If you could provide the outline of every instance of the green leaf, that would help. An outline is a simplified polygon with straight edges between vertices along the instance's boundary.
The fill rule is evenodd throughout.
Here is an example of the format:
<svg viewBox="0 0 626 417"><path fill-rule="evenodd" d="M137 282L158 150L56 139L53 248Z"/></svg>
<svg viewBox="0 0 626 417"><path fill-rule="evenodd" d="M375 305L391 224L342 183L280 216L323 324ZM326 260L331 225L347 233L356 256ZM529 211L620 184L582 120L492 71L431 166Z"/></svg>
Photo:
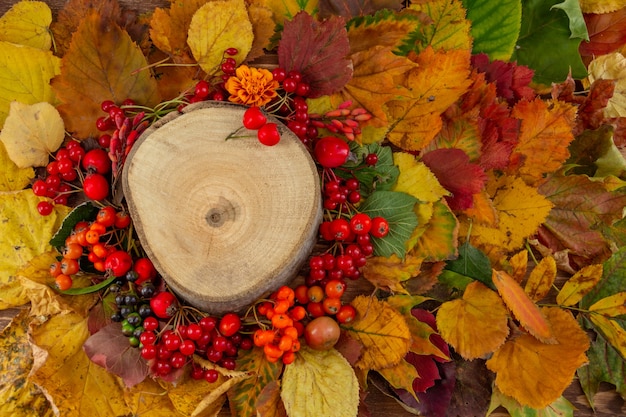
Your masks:
<svg viewBox="0 0 626 417"><path fill-rule="evenodd" d="M626 397L626 363L616 350L606 341L602 335L597 335L586 354L589 359L589 364L578 369L577 373L582 388L591 406L594 407L594 396L599 390L600 382L606 382L614 385L616 390L622 397Z"/></svg>
<svg viewBox="0 0 626 417"><path fill-rule="evenodd" d="M573 78L578 79L584 78L587 74L586 68L581 59L578 49L582 39L570 37L570 20L565 12L559 9L552 9L555 1L533 0L525 0L522 5L522 20L520 34L516 47L511 57L511 61L516 61L520 65L528 66L536 72L533 81L540 84L549 85L553 82L561 82L566 79L570 70Z"/></svg>
<svg viewBox="0 0 626 417"><path fill-rule="evenodd" d="M415 197L405 193L389 191L376 191L369 196L361 205L360 210L373 218L379 216L385 217L389 224L389 234L383 238L372 238L372 243L374 247L374 255L377 256L389 257L394 254L403 259L406 252L405 243L411 236L418 223L416 214L414 213L413 208L418 201Z"/></svg>
<svg viewBox="0 0 626 417"><path fill-rule="evenodd" d="M473 54L486 53L491 59L508 60L512 54L521 29L522 7L521 0L503 0L499 1L485 0L462 0L467 12L467 17L472 23L471 34L474 39L472 50Z"/></svg>
<svg viewBox="0 0 626 417"><path fill-rule="evenodd" d="M571 402L562 396L547 407L543 409L536 409L522 405L514 399L505 395L494 387L490 406L486 415L488 416L500 406L504 407L512 417L574 417L574 412L575 408Z"/></svg>
<svg viewBox="0 0 626 417"><path fill-rule="evenodd" d="M97 284L91 286L79 288L71 288L67 290L61 291L57 291L60 293L66 295L82 295L96 292L106 287L114 281L118 277L112 276L111 277Z"/></svg>
<svg viewBox="0 0 626 417"><path fill-rule="evenodd" d="M86 220L92 220L99 210L99 209L90 202L85 202L75 207L62 222L61 226L54 236L51 239L49 243L55 247L61 247L65 244L65 240L71 235L74 227L78 222Z"/></svg>
<svg viewBox="0 0 626 417"><path fill-rule="evenodd" d="M569 19L569 28L571 33L570 38L578 38L589 41L589 37L587 28L580 5L579 0L564 0L564 1L551 7L551 9L561 9L566 13Z"/></svg>
<svg viewBox="0 0 626 417"><path fill-rule="evenodd" d="M491 288L495 290L495 287L492 281L492 267L489 258L481 251L473 246L469 242L465 242L459 249L459 254L458 258L447 262L445 269L459 274L463 276L469 277L479 281Z"/></svg>
<svg viewBox="0 0 626 417"><path fill-rule="evenodd" d="M463 292L467 286L475 280L471 278L453 271L444 269L437 279L440 283L445 285L448 287L457 289Z"/></svg>

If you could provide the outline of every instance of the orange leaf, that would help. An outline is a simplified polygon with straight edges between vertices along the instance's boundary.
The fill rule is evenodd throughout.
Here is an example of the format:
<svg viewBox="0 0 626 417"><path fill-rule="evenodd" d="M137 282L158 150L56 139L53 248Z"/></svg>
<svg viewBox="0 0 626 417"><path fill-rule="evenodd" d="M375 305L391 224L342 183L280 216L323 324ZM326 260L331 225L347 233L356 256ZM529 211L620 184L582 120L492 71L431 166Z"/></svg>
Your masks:
<svg viewBox="0 0 626 417"><path fill-rule="evenodd" d="M576 109L574 105L558 101L546 102L539 98L533 101L519 101L515 106L512 112L512 116L521 120L519 142L511 156L511 162L509 166L509 172L519 172L520 176L530 185L537 183L544 178L544 174L557 171L569 156L568 146L574 138L572 131L576 114Z"/></svg>
<svg viewBox="0 0 626 417"><path fill-rule="evenodd" d="M544 308L542 313L548 320L554 332L555 344L544 344L528 334L524 334L508 341L486 362L487 367L496 373L495 384L503 393L514 398L522 404L534 408L541 409L546 407L561 396L564 390L570 385L575 372L579 367L587 362L585 353L589 346L589 340L587 334L579 326L575 318L568 312L559 308Z"/></svg>
<svg viewBox="0 0 626 417"><path fill-rule="evenodd" d="M568 306L572 306L578 303L586 294L590 292L593 288L600 280L603 274L603 264L594 264L582 268L573 275L563 286L557 295L556 301L559 305Z"/></svg>
<svg viewBox="0 0 626 417"><path fill-rule="evenodd" d="M499 348L506 339L509 333L508 323L508 313L499 296L493 291L478 281L474 281L467 286L462 299L449 301L442 304L437 314L437 327L443 339L453 347L463 357L468 360L483 357Z"/></svg>
<svg viewBox="0 0 626 417"><path fill-rule="evenodd" d="M409 392L417 402L418 399L413 388L413 383L414 379L419 377L418 373L414 365L411 364L404 359L403 358L400 362L392 367L384 369L378 371L384 379L397 389L403 389Z"/></svg>
<svg viewBox="0 0 626 417"><path fill-rule="evenodd" d="M422 259L411 256L407 256L403 259L398 258L394 253L391 257L371 257L362 269L363 277L377 287L387 288L393 292L400 293L408 293L402 285L401 283L417 275L420 271Z"/></svg>
<svg viewBox="0 0 626 417"><path fill-rule="evenodd" d="M528 265L528 253L525 249L513 255L509 260L509 264L512 270L511 275L518 283L522 281L525 277Z"/></svg>
<svg viewBox="0 0 626 417"><path fill-rule="evenodd" d="M533 268L525 285L524 290L533 301L538 301L544 298L550 290L555 280L557 271L555 258L551 256L546 256Z"/></svg>
<svg viewBox="0 0 626 417"><path fill-rule="evenodd" d="M154 44L157 48L171 56L175 63L185 63L190 62L190 54L187 44L187 39L189 27L194 14L200 7L207 3L208 0L185 0L187 1L173 3L173 7L167 9L156 8L152 15L150 23L150 36Z"/></svg>
<svg viewBox="0 0 626 417"><path fill-rule="evenodd" d="M405 84L411 93L410 97L405 99L391 100L386 105L389 119L393 126L388 135L390 142L406 150L415 151L421 150L437 135L442 125L441 114L451 105L458 100L471 84L469 79L470 71L470 56L468 50L434 51L432 47L428 47L414 59L417 66L407 73Z"/></svg>
<svg viewBox="0 0 626 417"><path fill-rule="evenodd" d="M513 313L522 326L531 334L544 343L553 343L555 342L553 333L548 322L537 306L528 296L517 282L509 275L503 271L498 271L494 269L492 272L492 280L498 291L505 303Z"/></svg>

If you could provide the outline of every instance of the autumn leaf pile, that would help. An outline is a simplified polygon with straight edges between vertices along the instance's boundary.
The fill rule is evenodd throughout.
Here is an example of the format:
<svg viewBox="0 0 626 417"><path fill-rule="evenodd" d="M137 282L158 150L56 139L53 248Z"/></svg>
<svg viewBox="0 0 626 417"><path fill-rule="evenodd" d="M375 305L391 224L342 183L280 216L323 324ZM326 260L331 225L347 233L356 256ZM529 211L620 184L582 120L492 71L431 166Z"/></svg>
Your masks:
<svg viewBox="0 0 626 417"><path fill-rule="evenodd" d="M408 2L233 0L175 1L144 14L123 9L115 0L70 0L54 19L46 3L19 1L0 20L0 308L25 307L1 333L0 414L18 416L140 415L159 416L216 415L227 400L233 416L368 416L365 392L376 385L413 410L431 416L488 414L502 405L513 415L574 415L574 407L561 395L576 376L591 404L601 382L611 383L626 398L626 192L626 66L625 5L619 1L432 0ZM41 217L34 208L41 199L29 190L37 171L69 135L82 141L98 135L94 122L101 115L100 102L130 99L150 109L189 90L202 76L216 72L226 48L237 48L236 62L253 66L269 52L286 70L299 70L312 87L308 106L320 115L347 101L372 113L353 149L384 146L391 157L387 191L404 195L410 212L394 218L393 206L388 212L390 227L405 231L406 239L369 259L361 274L374 287L373 294L352 299L358 319L342 326L342 338L333 350L321 352L304 348L290 366L267 362L259 348L240 354L235 372L221 369L218 382L194 381L187 374L175 383L145 378L145 369L123 353L116 364L89 352L97 341L86 342L105 316L97 294L69 296L53 292L47 268L59 254L49 241L72 208L57 204L51 216ZM113 344L121 335L100 334L101 340ZM483 392L466 402L462 392Z"/></svg>

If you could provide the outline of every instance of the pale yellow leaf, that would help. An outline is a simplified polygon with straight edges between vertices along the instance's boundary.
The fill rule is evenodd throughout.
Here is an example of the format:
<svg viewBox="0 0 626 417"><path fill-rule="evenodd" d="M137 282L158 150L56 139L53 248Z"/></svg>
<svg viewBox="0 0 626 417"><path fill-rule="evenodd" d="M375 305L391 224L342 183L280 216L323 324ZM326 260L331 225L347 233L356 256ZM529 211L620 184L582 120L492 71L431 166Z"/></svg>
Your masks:
<svg viewBox="0 0 626 417"><path fill-rule="evenodd" d="M50 8L45 2L39 1L19 1L12 6L5 14L0 17L0 41L5 41L40 49L45 50L49 50L52 45L52 37L49 28L52 21L52 13Z"/></svg>
<svg viewBox="0 0 626 417"><path fill-rule="evenodd" d="M508 323L508 313L498 294L478 281L474 281L467 286L462 298L451 301L443 302L437 314L437 327L443 339L453 347L464 358L470 360L483 357L499 348L504 342L509 333Z"/></svg>
<svg viewBox="0 0 626 417"><path fill-rule="evenodd" d="M253 40L253 32L252 27L245 4L243 0L217 0L208 3L198 9L194 15L190 23L187 42L195 59L205 72L212 74L218 70L223 58L224 51L229 48L236 48L239 52L233 57L239 64L246 57L251 49Z"/></svg>
<svg viewBox="0 0 626 417"><path fill-rule="evenodd" d="M289 417L348 417L357 415L359 400L359 385L353 369L344 357L334 349L323 351L317 351L304 347L297 354L295 362L285 367L282 379L281 397Z"/></svg>
<svg viewBox="0 0 626 417"><path fill-rule="evenodd" d="M417 161L414 155L403 152L393 152L393 159L394 165L398 166L400 173L397 182L392 190L409 194L423 202L431 203L440 200L442 197L450 194L446 189L442 187L436 177L424 163Z"/></svg>
<svg viewBox="0 0 626 417"><path fill-rule="evenodd" d="M556 301L559 305L568 306L572 306L578 303L586 294L590 292L593 288L600 280L603 274L603 264L594 264L583 267L567 280L557 295Z"/></svg>
<svg viewBox="0 0 626 417"><path fill-rule="evenodd" d="M601 315L611 317L616 317L622 315L626 315L626 292L620 292L601 299L588 308L589 310Z"/></svg>
<svg viewBox="0 0 626 417"><path fill-rule="evenodd" d="M35 173L31 167L25 168L19 168L9 157L4 144L0 142L0 191L16 191L24 189L34 177Z"/></svg>
<svg viewBox="0 0 626 417"><path fill-rule="evenodd" d="M549 292L555 280L557 272L556 262L553 256L547 256L542 258L540 262L533 268L525 285L524 290L533 301L538 301L544 298Z"/></svg>
<svg viewBox="0 0 626 417"><path fill-rule="evenodd" d="M10 104L10 111L0 135L0 139L3 143L11 160L20 168L44 166L48 164L50 155L58 149L62 143L65 136L64 123L59 113L54 106L46 102L42 102L30 105L15 101Z"/></svg>
<svg viewBox="0 0 626 417"><path fill-rule="evenodd" d="M609 100L603 111L606 118L617 117L626 117L626 58L619 52L612 53L598 56L588 65L588 80L590 84L599 79L610 80L615 80L615 89L613 95Z"/></svg>
<svg viewBox="0 0 626 417"><path fill-rule="evenodd" d="M35 48L0 41L0 86L0 130L8 114L11 101L17 101L28 104L34 104L40 102L55 103L55 97L50 84L50 80L60 73L60 59L56 57L49 51L45 51Z"/></svg>

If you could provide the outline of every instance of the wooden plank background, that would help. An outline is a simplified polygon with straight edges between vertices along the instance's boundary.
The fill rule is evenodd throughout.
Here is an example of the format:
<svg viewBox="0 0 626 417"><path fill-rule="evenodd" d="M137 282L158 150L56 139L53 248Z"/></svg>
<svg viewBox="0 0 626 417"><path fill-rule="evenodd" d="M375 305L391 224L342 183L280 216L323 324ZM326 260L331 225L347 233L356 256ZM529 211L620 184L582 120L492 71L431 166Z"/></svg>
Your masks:
<svg viewBox="0 0 626 417"><path fill-rule="evenodd" d="M614 391L614 387L608 384L601 384L600 390L594 399L595 410L591 409L578 383L575 379L563 395L572 402L577 409L574 414L577 417L616 417L621 416L626 417L626 405L623 399ZM381 393L378 389L371 387L366 400L371 416L376 417L406 417L414 415L404 409L393 399ZM118 0L123 7L143 12L158 7L166 7L170 3L165 0ZM13 308L12 310L0 311L0 330L5 327L18 310ZM46 0L45 2L50 5L54 16L65 4L65 0ZM351 290L357 293L367 293L371 291L367 284L360 280L357 285L353 285ZM0 0L0 15L4 14L16 1ZM500 408L490 415L496 417L504 417L509 416L505 409ZM231 416L225 408L220 414L221 417ZM460 417L470 417L469 414L464 414Z"/></svg>

